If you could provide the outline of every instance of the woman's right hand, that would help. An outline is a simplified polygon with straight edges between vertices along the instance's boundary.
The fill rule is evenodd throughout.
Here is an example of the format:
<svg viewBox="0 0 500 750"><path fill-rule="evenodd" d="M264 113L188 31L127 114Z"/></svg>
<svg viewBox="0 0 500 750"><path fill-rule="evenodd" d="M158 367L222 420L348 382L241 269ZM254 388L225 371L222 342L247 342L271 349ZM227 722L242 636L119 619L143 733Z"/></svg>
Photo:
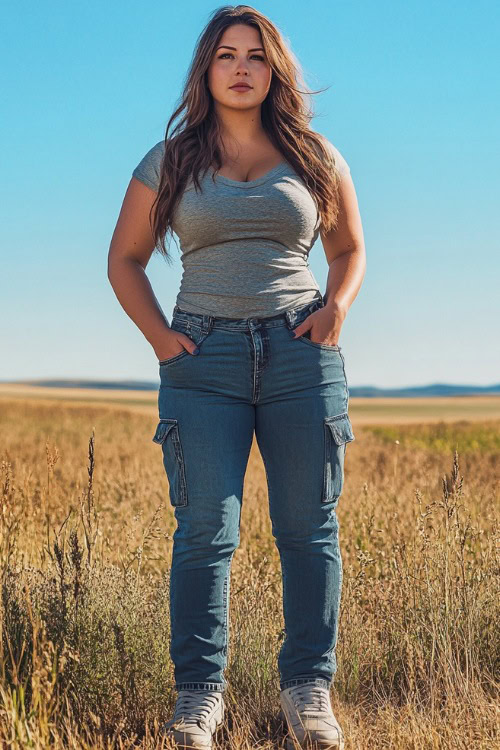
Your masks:
<svg viewBox="0 0 500 750"><path fill-rule="evenodd" d="M199 354L199 350L194 342L186 334L170 329L164 335L158 345L153 347L158 361L164 361L174 357L186 350L193 355Z"/></svg>

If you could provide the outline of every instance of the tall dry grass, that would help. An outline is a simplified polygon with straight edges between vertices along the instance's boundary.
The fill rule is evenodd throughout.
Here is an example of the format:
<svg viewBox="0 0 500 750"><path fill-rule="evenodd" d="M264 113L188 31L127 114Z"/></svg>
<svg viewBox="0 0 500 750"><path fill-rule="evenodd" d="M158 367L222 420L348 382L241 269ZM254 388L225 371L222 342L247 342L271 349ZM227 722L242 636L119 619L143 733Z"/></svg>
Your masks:
<svg viewBox="0 0 500 750"><path fill-rule="evenodd" d="M174 707L173 668L169 658L168 579L174 519L160 453L152 440L156 418L104 407L2 400L1 405L0 523L1 631L0 739L6 747L60 748L169 747L169 742L158 738L158 729ZM354 429L358 440L348 446L345 489L338 510L344 570L337 671L331 701L347 736L346 748L378 750L384 748L494 748L498 742L499 591L497 542L498 442L498 422ZM276 657L283 635L280 567L268 513L265 471L254 443L245 482L240 545L232 564L227 715L217 746L231 749L283 747L283 727L278 720L279 686Z"/></svg>

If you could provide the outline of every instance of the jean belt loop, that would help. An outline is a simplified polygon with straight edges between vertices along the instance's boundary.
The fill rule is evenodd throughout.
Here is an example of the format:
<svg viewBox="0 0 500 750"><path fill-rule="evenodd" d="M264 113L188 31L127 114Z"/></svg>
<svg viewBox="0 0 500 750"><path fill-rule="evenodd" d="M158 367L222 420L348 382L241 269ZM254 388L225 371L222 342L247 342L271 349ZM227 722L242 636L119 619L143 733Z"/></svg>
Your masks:
<svg viewBox="0 0 500 750"><path fill-rule="evenodd" d="M202 317L202 329L204 333L209 333L212 329L214 321L214 317L208 314L203 314Z"/></svg>
<svg viewBox="0 0 500 750"><path fill-rule="evenodd" d="M311 313L323 307L324 305L322 301L323 300L317 299L312 302L308 309L309 313Z"/></svg>
<svg viewBox="0 0 500 750"><path fill-rule="evenodd" d="M286 323L288 328L291 329L294 327L295 319L295 315L294 311L288 310L285 311L285 315Z"/></svg>

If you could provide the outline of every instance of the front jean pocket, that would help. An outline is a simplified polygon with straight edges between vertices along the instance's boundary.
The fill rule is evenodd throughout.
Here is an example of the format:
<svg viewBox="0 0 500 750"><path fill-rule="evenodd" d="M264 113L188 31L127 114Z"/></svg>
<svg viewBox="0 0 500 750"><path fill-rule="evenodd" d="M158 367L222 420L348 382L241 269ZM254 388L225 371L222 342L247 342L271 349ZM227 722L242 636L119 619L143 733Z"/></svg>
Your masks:
<svg viewBox="0 0 500 750"><path fill-rule="evenodd" d="M314 347L328 351L339 352L341 348L340 345L331 345L314 342L310 339L310 329L302 335L293 340L295 340L308 345ZM296 323L297 327L298 327L299 323Z"/></svg>
<svg viewBox="0 0 500 750"><path fill-rule="evenodd" d="M153 442L162 445L163 461L169 484L169 491L170 501L173 506L183 506L188 505L187 488L184 459L180 438L178 420L171 418L162 418L158 423L154 437L152 438Z"/></svg>
<svg viewBox="0 0 500 750"><path fill-rule="evenodd" d="M342 348L338 345L329 345L311 341L310 339L306 337L306 334L298 337L296 340L309 345L315 347L325 350L329 350L331 351L338 352ZM309 332L306 333L310 335Z"/></svg>
<svg viewBox="0 0 500 750"><path fill-rule="evenodd" d="M324 435L325 443L324 466L324 474L322 502L337 501L342 493L344 482L344 463L347 443L355 440L348 412L324 418Z"/></svg>
<svg viewBox="0 0 500 750"><path fill-rule="evenodd" d="M172 321L171 330L173 330L187 335L196 346L200 347L202 343L209 336L209 331L203 329L199 326L193 323L182 320L179 320L174 317ZM192 357L197 356L192 354L184 348L183 350L176 355L165 360L160 360L158 363L160 367L167 367L188 356Z"/></svg>

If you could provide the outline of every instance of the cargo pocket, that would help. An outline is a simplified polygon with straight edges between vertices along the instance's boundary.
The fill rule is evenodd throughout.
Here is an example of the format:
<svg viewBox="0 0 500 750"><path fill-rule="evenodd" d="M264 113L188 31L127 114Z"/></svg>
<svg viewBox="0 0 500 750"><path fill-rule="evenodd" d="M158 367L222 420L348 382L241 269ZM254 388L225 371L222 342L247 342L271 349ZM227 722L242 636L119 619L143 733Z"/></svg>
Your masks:
<svg viewBox="0 0 500 750"><path fill-rule="evenodd" d="M163 461L169 484L169 491L170 501L173 506L184 506L188 504L187 489L184 460L182 448L180 440L178 420L173 418L169 419L160 419L154 437L151 439L156 443L162 445Z"/></svg>
<svg viewBox="0 0 500 750"><path fill-rule="evenodd" d="M338 500L342 493L344 482L344 463L347 443L353 441L355 437L352 430L352 426L347 412L338 415L324 418L325 455L324 460L324 477L322 499L324 503Z"/></svg>

